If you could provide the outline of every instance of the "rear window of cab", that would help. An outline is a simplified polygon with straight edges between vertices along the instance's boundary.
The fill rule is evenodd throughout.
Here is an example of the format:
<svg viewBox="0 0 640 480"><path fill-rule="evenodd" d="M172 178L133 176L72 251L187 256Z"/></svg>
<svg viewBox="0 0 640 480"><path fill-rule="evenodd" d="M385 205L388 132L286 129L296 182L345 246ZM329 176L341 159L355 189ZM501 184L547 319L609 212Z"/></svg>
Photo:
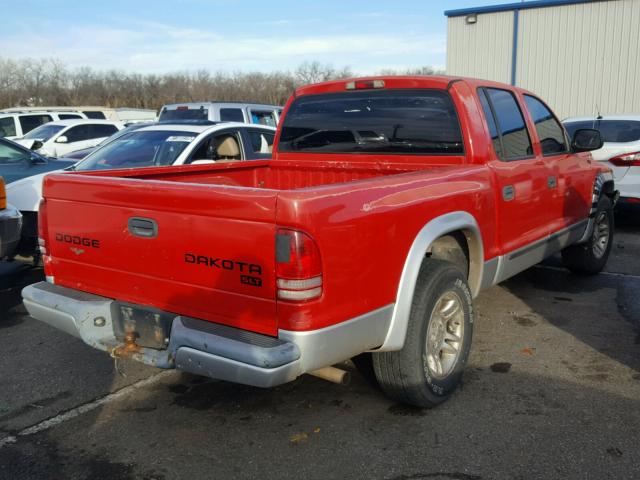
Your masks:
<svg viewBox="0 0 640 480"><path fill-rule="evenodd" d="M391 154L452 155L464 154L462 135L455 107L448 93L441 90L422 89L418 90L402 89L391 90L372 90L302 96L294 101L285 116L278 148L280 152Z"/></svg>

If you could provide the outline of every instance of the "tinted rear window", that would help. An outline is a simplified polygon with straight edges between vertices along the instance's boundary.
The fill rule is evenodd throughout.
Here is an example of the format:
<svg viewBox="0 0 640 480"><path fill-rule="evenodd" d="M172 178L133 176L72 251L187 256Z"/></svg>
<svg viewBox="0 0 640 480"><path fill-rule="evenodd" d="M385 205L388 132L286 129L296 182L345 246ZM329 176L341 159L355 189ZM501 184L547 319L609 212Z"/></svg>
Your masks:
<svg viewBox="0 0 640 480"><path fill-rule="evenodd" d="M361 153L438 155L463 153L463 142L455 108L448 94L444 90L396 90L364 91L306 96L298 98L291 106L284 120L278 150L288 152L301 151L319 153Z"/></svg>
<svg viewBox="0 0 640 480"><path fill-rule="evenodd" d="M592 120L588 121L566 122L564 125L571 139L577 129L596 129L600 131L603 142L623 143L628 142L632 142L640 140L640 121L624 120Z"/></svg>
<svg viewBox="0 0 640 480"><path fill-rule="evenodd" d="M243 123L245 121L243 113L241 109L235 108L220 108L220 120L225 122L229 121L230 122L239 122Z"/></svg>
<svg viewBox="0 0 640 480"><path fill-rule="evenodd" d="M85 114L87 118L92 119L106 119L106 118L103 112L99 111L84 111L83 113Z"/></svg>
<svg viewBox="0 0 640 480"><path fill-rule="evenodd" d="M208 120L208 109L202 108L179 108L177 109L163 109L159 117L159 121L182 120Z"/></svg>

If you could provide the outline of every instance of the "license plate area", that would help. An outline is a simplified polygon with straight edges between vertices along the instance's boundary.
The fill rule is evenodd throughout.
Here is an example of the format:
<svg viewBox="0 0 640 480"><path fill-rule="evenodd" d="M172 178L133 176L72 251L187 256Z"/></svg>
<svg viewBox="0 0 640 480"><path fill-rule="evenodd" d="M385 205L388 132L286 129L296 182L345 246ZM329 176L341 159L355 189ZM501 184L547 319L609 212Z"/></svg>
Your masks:
<svg viewBox="0 0 640 480"><path fill-rule="evenodd" d="M135 343L140 346L158 349L163 349L167 347L172 322L176 315L155 308L119 302L113 302L112 307L112 319L114 335L119 342L125 342L125 336L132 334L135 336Z"/></svg>

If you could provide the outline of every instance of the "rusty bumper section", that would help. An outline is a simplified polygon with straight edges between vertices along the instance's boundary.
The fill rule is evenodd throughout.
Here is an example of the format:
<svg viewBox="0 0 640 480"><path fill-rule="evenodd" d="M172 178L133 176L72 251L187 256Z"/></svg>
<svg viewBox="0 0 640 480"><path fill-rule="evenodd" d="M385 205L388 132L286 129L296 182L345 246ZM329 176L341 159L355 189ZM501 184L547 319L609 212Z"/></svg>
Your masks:
<svg viewBox="0 0 640 480"><path fill-rule="evenodd" d="M263 387L268 387L288 382L303 373L300 361L300 351L296 343L191 318L176 316L170 322L170 332L164 343L166 348L151 348L138 339L139 334L131 328L124 332L118 312L119 303L111 299L43 282L25 287L22 293L24 304L31 316L54 327L80 338L90 346L108 352L113 356L130 358L160 368L176 368L193 373L234 382ZM138 324L137 329L149 329L148 320L144 318L145 326Z"/></svg>

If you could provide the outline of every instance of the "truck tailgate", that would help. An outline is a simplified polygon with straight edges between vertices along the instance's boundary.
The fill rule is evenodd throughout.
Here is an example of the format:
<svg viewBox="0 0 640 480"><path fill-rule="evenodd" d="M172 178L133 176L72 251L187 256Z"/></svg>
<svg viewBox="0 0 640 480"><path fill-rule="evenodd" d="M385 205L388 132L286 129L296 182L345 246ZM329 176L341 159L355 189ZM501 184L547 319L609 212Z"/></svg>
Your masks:
<svg viewBox="0 0 640 480"><path fill-rule="evenodd" d="M47 268L57 284L116 299L272 335L277 333L274 272L276 192L270 190L123 178L115 178L70 174L58 175L45 178L46 225L51 225L47 232Z"/></svg>

